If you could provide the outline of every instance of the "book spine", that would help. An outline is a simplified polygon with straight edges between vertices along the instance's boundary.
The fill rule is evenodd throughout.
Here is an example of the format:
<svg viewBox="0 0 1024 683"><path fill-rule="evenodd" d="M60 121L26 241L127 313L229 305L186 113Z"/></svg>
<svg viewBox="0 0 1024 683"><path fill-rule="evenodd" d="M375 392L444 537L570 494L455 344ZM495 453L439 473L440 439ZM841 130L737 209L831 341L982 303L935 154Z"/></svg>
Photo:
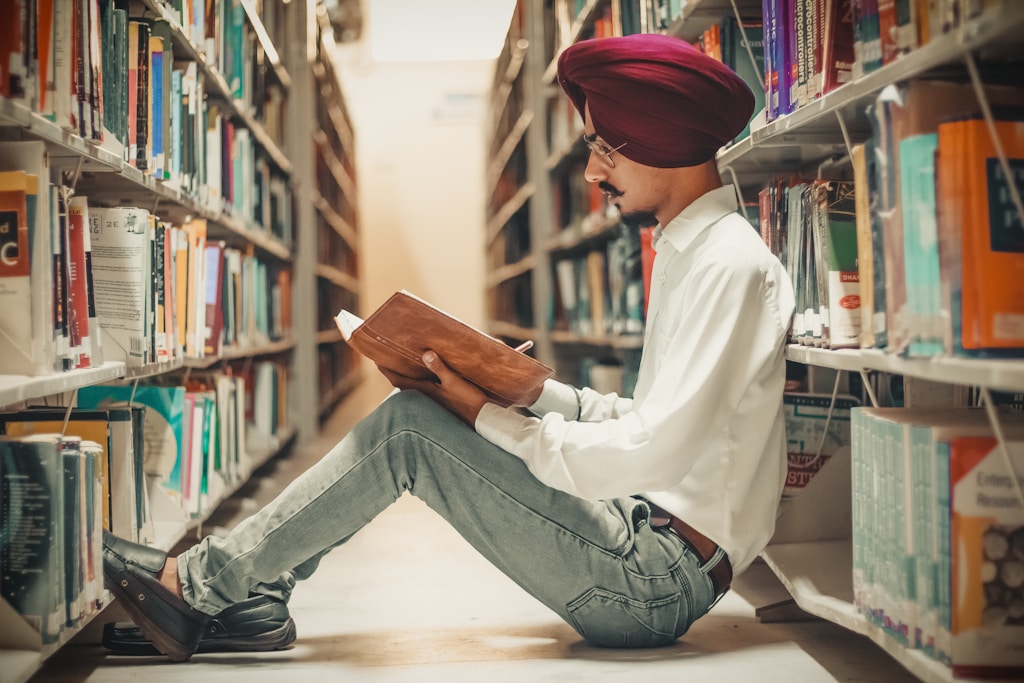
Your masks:
<svg viewBox="0 0 1024 683"><path fill-rule="evenodd" d="M150 73L151 65L149 47L149 29L148 24L141 22L135 22L137 27L138 39L136 60L137 68L136 88L137 92L135 115L135 131L134 156L135 166L142 171L149 171L150 127Z"/></svg>
<svg viewBox="0 0 1024 683"><path fill-rule="evenodd" d="M67 234L66 240L67 252L66 262L67 268L66 278L68 285L68 319L69 341L73 358L73 366L77 368L90 367L89 351L88 300L84 237L86 226L87 205L82 197L75 197L70 200L68 207Z"/></svg>

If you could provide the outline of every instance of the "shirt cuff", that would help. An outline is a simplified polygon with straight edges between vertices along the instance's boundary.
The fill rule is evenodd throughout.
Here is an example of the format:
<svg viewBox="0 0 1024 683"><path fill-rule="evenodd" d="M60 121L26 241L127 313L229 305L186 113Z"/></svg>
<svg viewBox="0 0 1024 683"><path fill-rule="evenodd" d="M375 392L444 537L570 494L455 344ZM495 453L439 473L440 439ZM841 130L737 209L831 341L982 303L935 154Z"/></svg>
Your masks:
<svg viewBox="0 0 1024 683"><path fill-rule="evenodd" d="M527 455L521 436L531 425L536 423L537 419L523 415L514 409L502 407L493 403L485 403L482 407L477 416L474 427L477 432L486 439L504 450L525 460Z"/></svg>
<svg viewBox="0 0 1024 683"><path fill-rule="evenodd" d="M579 402L576 391L570 386L561 382L549 379L545 381L541 394L535 402L528 409L536 415L541 416L552 412L561 414L568 421L576 420L580 410Z"/></svg>

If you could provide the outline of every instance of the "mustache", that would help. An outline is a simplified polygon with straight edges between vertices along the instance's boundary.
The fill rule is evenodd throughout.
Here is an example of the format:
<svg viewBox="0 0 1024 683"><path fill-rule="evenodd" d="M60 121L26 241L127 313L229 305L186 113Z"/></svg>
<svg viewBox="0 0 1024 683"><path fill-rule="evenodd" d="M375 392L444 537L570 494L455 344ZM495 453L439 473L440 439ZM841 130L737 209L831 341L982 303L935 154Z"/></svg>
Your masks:
<svg viewBox="0 0 1024 683"><path fill-rule="evenodd" d="M605 181L600 181L598 187L603 191L608 194L612 197L619 197L624 193L614 186L609 183Z"/></svg>

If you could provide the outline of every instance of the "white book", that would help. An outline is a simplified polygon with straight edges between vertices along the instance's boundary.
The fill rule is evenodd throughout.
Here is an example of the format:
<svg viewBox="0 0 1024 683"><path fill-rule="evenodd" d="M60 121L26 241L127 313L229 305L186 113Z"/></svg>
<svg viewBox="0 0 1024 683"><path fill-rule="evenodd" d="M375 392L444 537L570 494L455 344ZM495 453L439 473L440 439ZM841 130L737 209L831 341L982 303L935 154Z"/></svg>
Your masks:
<svg viewBox="0 0 1024 683"><path fill-rule="evenodd" d="M111 530L115 535L138 542L139 536L137 497L139 493L136 484L135 460L131 411L127 408L110 410L109 429L109 462L111 501L111 512L110 516Z"/></svg>
<svg viewBox="0 0 1024 683"><path fill-rule="evenodd" d="M146 353L145 299L151 274L146 271L149 221L149 211L135 207L118 207L114 208L94 208L92 212L93 283L96 295L96 305L104 347L108 359L122 360L131 366L145 365Z"/></svg>
<svg viewBox="0 0 1024 683"><path fill-rule="evenodd" d="M55 96L53 101L54 121L63 128L77 132L72 116L72 101L71 70L76 63L71 50L73 42L68 38L72 31L72 20L73 4L65 2L54 2L53 64Z"/></svg>

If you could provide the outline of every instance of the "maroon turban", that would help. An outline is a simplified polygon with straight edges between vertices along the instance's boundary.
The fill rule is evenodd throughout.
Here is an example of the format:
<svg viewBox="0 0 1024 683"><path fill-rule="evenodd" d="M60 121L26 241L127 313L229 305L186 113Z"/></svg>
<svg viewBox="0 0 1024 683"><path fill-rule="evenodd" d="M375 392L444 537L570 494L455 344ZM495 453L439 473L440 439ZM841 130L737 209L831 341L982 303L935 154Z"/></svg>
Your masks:
<svg viewBox="0 0 1024 683"><path fill-rule="evenodd" d="M660 34L636 34L625 36L581 41L566 48L558 59L558 80L582 118L587 102L595 130L612 149L624 145L619 153L638 163L652 167L669 168L697 165L713 159L718 150L737 136L749 122L754 109L754 97L746 83L729 68L681 39Z"/></svg>

